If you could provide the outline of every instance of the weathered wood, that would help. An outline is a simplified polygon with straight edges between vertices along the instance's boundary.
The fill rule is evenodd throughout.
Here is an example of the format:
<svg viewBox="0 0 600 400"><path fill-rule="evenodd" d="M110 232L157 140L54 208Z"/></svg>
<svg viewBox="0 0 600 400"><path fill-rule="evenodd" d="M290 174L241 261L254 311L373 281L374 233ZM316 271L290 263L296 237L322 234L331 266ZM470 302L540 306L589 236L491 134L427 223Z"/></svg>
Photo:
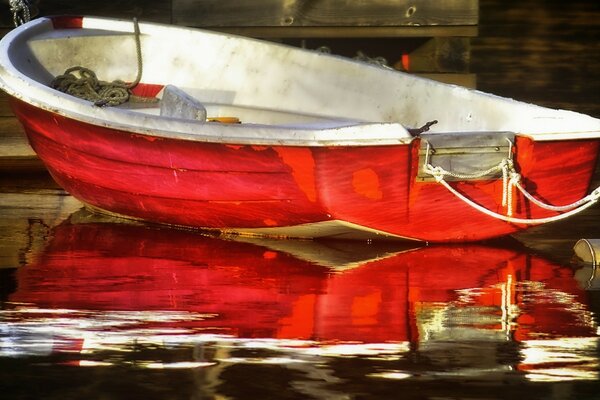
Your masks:
<svg viewBox="0 0 600 400"><path fill-rule="evenodd" d="M9 96L4 92L0 89L0 117L10 117L14 116L11 109L10 108L8 101Z"/></svg>
<svg viewBox="0 0 600 400"><path fill-rule="evenodd" d="M25 134L21 125L15 117L2 117L0 120L0 138L4 139L7 138L24 137Z"/></svg>
<svg viewBox="0 0 600 400"><path fill-rule="evenodd" d="M171 1L149 0L130 0L119 2L117 7L113 2L95 1L78 2L71 0L46 0L39 2L33 11L34 16L66 14L103 16L128 19L134 17L147 21L202 27L208 27L230 33L266 38L317 37L427 37L450 36L477 37L478 9L478 0L431 2L426 0L414 1L383 1L352 3L340 0L330 0L285 2L281 0L262 0L240 4L232 0L175 0ZM6 31L13 28L12 15L6 2L0 2L0 29ZM298 15L284 15L284 10Z"/></svg>
<svg viewBox="0 0 600 400"><path fill-rule="evenodd" d="M82 207L81 203L65 193L62 189L57 188L50 178L42 176L38 178L30 177L21 177L18 181L13 174L11 185L4 180L0 184L0 268L16 268L33 260L29 259L39 253L45 245L45 239L50 233L50 229L61 222L73 213ZM45 185L33 182L34 179L45 181ZM26 185L24 189L22 185Z"/></svg>
<svg viewBox="0 0 600 400"><path fill-rule="evenodd" d="M477 26L479 17L478 0L460 0L433 2L426 0L398 1L382 0L367 2L350 2L346 0L291 1L275 0L259 0L251 2L239 2L232 0L125 0L117 3L103 1L43 0L34 5L33 16L56 15L60 14L104 16L128 19L134 17L147 21L193 26L217 28L232 33L265 38L288 37L417 37L452 36L473 37L477 35ZM13 29L13 19L7 1L1 1L0 6L0 29Z"/></svg>
<svg viewBox="0 0 600 400"><path fill-rule="evenodd" d="M427 0L399 0L395 1L385 0L370 1L326 0L313 1L305 0L288 1L276 0L257 0L250 2L243 2L232 0L173 0L173 23L192 26L396 26L461 25L476 25L478 21L478 0L433 1Z"/></svg>
<svg viewBox="0 0 600 400"><path fill-rule="evenodd" d="M23 171L40 170L44 168L42 164L28 142L22 127L15 117L0 117L0 170L16 170Z"/></svg>
<svg viewBox="0 0 600 400"><path fill-rule="evenodd" d="M124 0L117 2L90 0L84 1L62 0L39 0L34 14L38 16L44 16L65 14L72 15L88 15L129 19L136 17L143 21L147 21L165 23L171 23L171 1L157 0ZM0 1L0 27L7 28L13 27L12 15L6 3Z"/></svg>
<svg viewBox="0 0 600 400"><path fill-rule="evenodd" d="M37 173L45 170L45 167L41 160L35 156L24 156L6 157L2 156L0 159L0 173L9 172L12 174L33 173Z"/></svg>
<svg viewBox="0 0 600 400"><path fill-rule="evenodd" d="M476 37L478 34L478 26L399 26L395 27L389 26L305 26L268 27L256 26L246 27L242 26L226 27L211 26L207 28L226 33L265 39L274 38L372 38L395 37L446 37L450 36L463 37Z"/></svg>
<svg viewBox="0 0 600 400"><path fill-rule="evenodd" d="M25 134L23 128L15 116L4 116L0 118L0 144L8 140L12 140L15 138L25 138Z"/></svg>
<svg viewBox="0 0 600 400"><path fill-rule="evenodd" d="M283 39L283 43L310 49L328 48L334 54L352 58L357 56L359 52L370 58L385 58L388 64L399 70L422 73L465 73L469 71L470 55L470 39L463 37L407 38L329 38Z"/></svg>

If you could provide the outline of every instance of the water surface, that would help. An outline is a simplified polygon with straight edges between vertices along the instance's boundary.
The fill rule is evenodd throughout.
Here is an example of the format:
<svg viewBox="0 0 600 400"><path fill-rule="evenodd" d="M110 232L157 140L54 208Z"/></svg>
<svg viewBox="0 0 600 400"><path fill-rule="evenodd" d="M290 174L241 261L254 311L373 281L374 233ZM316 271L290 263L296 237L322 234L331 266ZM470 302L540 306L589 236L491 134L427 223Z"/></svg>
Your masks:
<svg viewBox="0 0 600 400"><path fill-rule="evenodd" d="M5 173L0 178L0 391L12 399L600 399L600 348L599 344L600 284L595 269L574 259L572 247L580 237L600 237L600 207L595 207L574 218L502 240L470 245L409 246L405 244L248 240L215 237L94 217L44 175L31 177ZM515 2L481 1L481 37L473 40L472 72L478 75L478 88L523 100L600 115L598 80L598 4L581 0L568 2ZM600 184L598 172L593 185Z"/></svg>
<svg viewBox="0 0 600 400"><path fill-rule="evenodd" d="M13 398L144 398L226 399L250 398L331 399L398 398L483 398L593 398L599 388L598 285L591 267L571 261L572 253L561 240L551 242L564 248L549 255L509 239L484 244L417 246L404 244L291 241L213 237L194 232L165 229L97 217L84 210L78 202L43 179L27 182L28 193L6 189L0 196L4 224L22 244L14 258L18 268L2 268L2 306L0 312L0 387ZM9 254L3 252L3 261L8 263Z"/></svg>

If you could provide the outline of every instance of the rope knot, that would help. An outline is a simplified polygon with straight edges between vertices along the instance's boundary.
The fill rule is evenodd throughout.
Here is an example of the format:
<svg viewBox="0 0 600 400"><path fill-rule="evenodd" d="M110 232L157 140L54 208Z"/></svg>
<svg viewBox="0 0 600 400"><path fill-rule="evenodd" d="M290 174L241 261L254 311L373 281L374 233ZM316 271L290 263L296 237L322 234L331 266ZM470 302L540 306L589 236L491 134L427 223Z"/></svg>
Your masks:
<svg viewBox="0 0 600 400"><path fill-rule="evenodd" d="M436 181L438 183L444 180L445 174L446 176L446 172L442 167L438 166L434 166L430 164L426 164L423 169L425 173L427 173L433 177Z"/></svg>
<svg viewBox="0 0 600 400"><path fill-rule="evenodd" d="M505 158L500 162L499 167L500 169L504 170L506 169L507 171L514 170L514 162L512 158Z"/></svg>
<svg viewBox="0 0 600 400"><path fill-rule="evenodd" d="M513 186L517 183L520 183L521 179L521 174L515 171L511 171L509 175L510 175L510 177L509 181Z"/></svg>

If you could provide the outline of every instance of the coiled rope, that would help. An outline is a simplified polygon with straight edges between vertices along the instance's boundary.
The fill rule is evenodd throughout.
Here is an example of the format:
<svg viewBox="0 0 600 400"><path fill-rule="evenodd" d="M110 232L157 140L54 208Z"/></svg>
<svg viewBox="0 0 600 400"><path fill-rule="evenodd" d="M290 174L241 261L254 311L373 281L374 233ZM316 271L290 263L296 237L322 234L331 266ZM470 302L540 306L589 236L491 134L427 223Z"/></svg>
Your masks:
<svg viewBox="0 0 600 400"><path fill-rule="evenodd" d="M512 158L512 143L509 139L509 156L496 165L486 170L468 174L461 174L448 171L441 167L431 165L429 161L430 147L428 142L423 171L431 176L459 199L475 209L491 217L508 222L531 225L557 221L570 217L592 206L600 200L600 187L594 189L591 193L579 200L568 205L558 206L547 204L534 197L521 185L521 175L515 170ZM476 203L455 189L445 180L446 175L460 179L477 179L498 171L502 172L503 185L502 206L507 208L506 215L499 214ZM545 209L558 212L565 211L564 213L549 217L541 218L512 218L514 206L512 193L514 188L518 189L524 196L539 207Z"/></svg>
<svg viewBox="0 0 600 400"><path fill-rule="evenodd" d="M55 89L73 96L93 102L97 106L101 107L108 106L116 106L131 100L135 97L136 100L141 101L141 98L132 95L131 89L138 85L141 79L143 68L139 26L137 18L133 18L134 34L136 47L137 65L137 75L135 80L129 84L121 80L117 80L109 82L99 80L94 72L90 69L80 66L71 67L66 70L64 74L58 76L52 81L51 86Z"/></svg>

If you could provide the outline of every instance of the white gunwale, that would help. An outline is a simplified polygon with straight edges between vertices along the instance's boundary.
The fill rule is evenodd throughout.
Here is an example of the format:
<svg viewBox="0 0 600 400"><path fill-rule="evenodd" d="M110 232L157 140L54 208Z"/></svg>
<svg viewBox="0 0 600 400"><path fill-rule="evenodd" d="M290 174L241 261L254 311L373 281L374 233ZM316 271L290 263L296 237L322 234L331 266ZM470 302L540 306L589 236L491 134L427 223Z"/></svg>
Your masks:
<svg viewBox="0 0 600 400"><path fill-rule="evenodd" d="M82 29L54 29L50 18L40 18L9 32L0 43L0 88L33 106L86 123L146 135L202 142L237 144L301 146L373 146L406 144L414 140L405 127L417 127L434 119L440 122L432 128L432 133L450 133L511 131L540 140L600 139L600 119L569 111L554 110L461 87L441 83L343 58L237 36L195 29L140 23L144 60L143 83L175 84L203 102L215 108L261 113L268 117L236 125L160 117L148 109L94 107L88 102L54 90L48 86L50 79L75 63L89 61L102 80L133 79L136 69L132 21L85 17ZM94 49L76 57L81 48L69 51L64 44L97 39L123 60L116 65L103 59L102 49ZM190 42L199 48L199 52L190 50ZM295 121L284 123L287 114Z"/></svg>

